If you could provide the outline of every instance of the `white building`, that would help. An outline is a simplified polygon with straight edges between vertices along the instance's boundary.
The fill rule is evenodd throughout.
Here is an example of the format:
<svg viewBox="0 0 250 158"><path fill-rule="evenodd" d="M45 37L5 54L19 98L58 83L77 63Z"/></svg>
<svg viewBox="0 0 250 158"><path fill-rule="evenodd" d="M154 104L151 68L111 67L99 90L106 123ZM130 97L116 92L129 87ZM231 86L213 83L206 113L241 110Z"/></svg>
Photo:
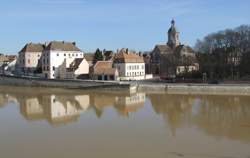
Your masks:
<svg viewBox="0 0 250 158"><path fill-rule="evenodd" d="M73 43L67 42L61 41L63 42L53 41L48 44L45 49L42 55L42 71L44 75L45 78L53 79L58 78L73 78L77 77L74 75L86 74L90 73L89 72L89 66L85 59L84 58L84 53L78 48L74 42ZM80 63L74 64L74 63L80 61L82 62ZM73 74L69 75L71 74L67 73L71 71ZM78 67L81 66L80 68Z"/></svg>
<svg viewBox="0 0 250 158"><path fill-rule="evenodd" d="M80 77L81 78L88 78L89 69L89 65L85 58L75 58L72 62L72 59L65 59L62 65L60 66L59 71L59 78L62 79L75 79Z"/></svg>
<svg viewBox="0 0 250 158"><path fill-rule="evenodd" d="M43 51L45 47L45 45L41 44L29 43L28 45L27 43L19 53L17 61L17 68L19 72L27 74L30 73L34 73L34 71L36 71L40 63L40 59Z"/></svg>
<svg viewBox="0 0 250 158"><path fill-rule="evenodd" d="M115 55L114 62L114 67L118 69L119 73L119 76L121 80L142 80L146 78L145 71L145 64L143 59L144 58L134 53L128 51L128 49L123 49Z"/></svg>

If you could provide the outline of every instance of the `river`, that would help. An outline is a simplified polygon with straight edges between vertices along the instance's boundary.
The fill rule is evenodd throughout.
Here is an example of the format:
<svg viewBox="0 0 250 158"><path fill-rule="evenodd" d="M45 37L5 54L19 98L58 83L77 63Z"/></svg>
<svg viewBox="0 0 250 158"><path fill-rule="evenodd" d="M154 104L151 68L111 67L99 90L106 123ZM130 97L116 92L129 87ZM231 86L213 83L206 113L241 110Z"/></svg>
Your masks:
<svg viewBox="0 0 250 158"><path fill-rule="evenodd" d="M32 88L0 86L0 158L7 158L80 158L84 157L97 158L180 158L250 158L250 96L222 95L185 95L175 94L153 93L149 94L141 92L130 94L126 92L90 91L54 89L46 88Z"/></svg>

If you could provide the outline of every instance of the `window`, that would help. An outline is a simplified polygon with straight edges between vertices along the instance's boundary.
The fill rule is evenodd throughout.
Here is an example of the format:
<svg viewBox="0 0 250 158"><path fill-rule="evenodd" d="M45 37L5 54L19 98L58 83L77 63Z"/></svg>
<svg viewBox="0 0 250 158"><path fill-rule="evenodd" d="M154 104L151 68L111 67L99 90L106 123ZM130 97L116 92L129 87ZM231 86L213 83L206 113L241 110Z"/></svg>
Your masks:
<svg viewBox="0 0 250 158"><path fill-rule="evenodd" d="M30 64L30 59L28 59L28 64Z"/></svg>
<svg viewBox="0 0 250 158"><path fill-rule="evenodd" d="M78 56L78 54L75 55Z"/></svg>
<svg viewBox="0 0 250 158"><path fill-rule="evenodd" d="M70 54L67 55L70 56Z"/></svg>
<svg viewBox="0 0 250 158"><path fill-rule="evenodd" d="M55 66L53 66L53 71L55 71Z"/></svg>
<svg viewBox="0 0 250 158"><path fill-rule="evenodd" d="M74 57L74 54L71 55Z"/></svg>
<svg viewBox="0 0 250 158"><path fill-rule="evenodd" d="M57 56L59 56L59 53L57 53Z"/></svg>
<svg viewBox="0 0 250 158"><path fill-rule="evenodd" d="M47 71L49 71L49 66L47 66Z"/></svg>

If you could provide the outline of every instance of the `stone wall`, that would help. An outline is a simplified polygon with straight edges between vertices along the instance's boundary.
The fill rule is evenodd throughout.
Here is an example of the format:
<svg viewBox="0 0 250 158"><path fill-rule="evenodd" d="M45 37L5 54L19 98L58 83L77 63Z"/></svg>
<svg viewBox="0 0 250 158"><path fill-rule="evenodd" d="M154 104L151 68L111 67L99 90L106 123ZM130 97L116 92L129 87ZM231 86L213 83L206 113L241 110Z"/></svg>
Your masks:
<svg viewBox="0 0 250 158"><path fill-rule="evenodd" d="M0 75L0 85L20 86L39 87L49 87L60 88L79 89L87 89L100 88L104 89L121 90L129 90L130 88L130 84L122 84L118 82L104 82L100 81L82 80L71 80L45 79L30 77L22 77L8 76Z"/></svg>
<svg viewBox="0 0 250 158"><path fill-rule="evenodd" d="M246 84L221 84L217 85L201 84L163 84L165 83L159 84L145 84L141 83L137 85L137 89L138 91L142 91L150 93L154 93L154 92L158 93L160 92L164 93L183 94L208 94L221 95L250 95L250 85Z"/></svg>

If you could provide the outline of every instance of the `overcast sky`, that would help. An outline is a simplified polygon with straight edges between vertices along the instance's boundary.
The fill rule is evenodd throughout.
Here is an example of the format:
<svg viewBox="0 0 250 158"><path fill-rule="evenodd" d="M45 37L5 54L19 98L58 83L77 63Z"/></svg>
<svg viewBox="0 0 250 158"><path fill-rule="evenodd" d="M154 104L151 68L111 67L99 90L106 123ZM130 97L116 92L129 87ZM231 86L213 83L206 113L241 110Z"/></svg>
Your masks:
<svg viewBox="0 0 250 158"><path fill-rule="evenodd" d="M44 42L53 40L68 41L75 41L80 48L85 52L94 51L96 48L116 50L118 48L127 47L131 49L144 51L153 49L155 44L166 43L167 37L166 33L170 26L170 22L173 17L176 21L177 28L180 32L180 39L183 44L187 44L193 46L198 38L203 38L206 34L227 28L233 28L243 24L250 24L250 0L1 0L0 7L0 52L5 53L17 53L27 42Z"/></svg>

